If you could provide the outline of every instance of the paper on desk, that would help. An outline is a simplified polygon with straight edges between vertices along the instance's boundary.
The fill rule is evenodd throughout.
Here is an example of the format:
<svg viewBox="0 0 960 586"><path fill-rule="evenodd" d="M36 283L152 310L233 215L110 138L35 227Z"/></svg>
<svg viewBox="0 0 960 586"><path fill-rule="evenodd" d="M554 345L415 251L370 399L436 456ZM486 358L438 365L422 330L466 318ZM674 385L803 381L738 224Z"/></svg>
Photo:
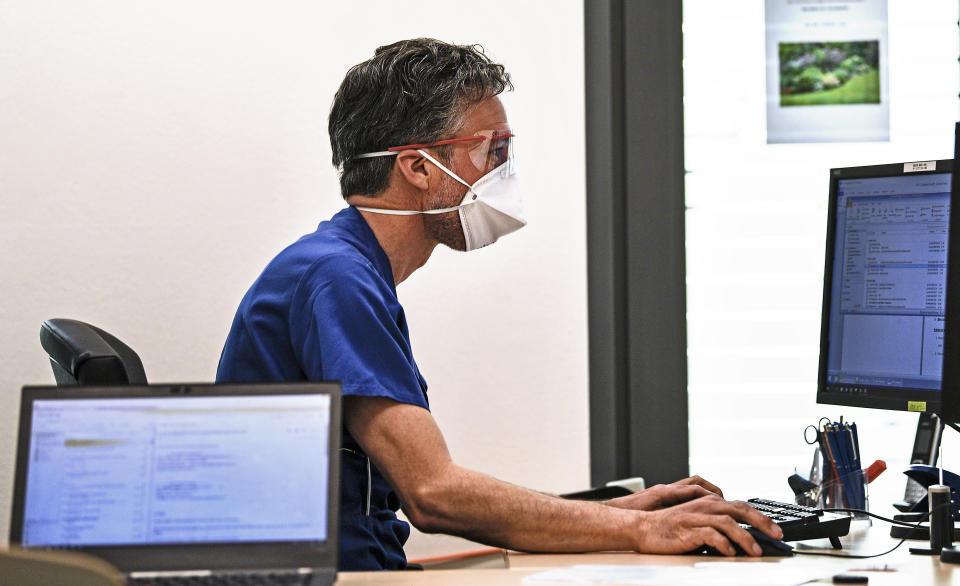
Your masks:
<svg viewBox="0 0 960 586"><path fill-rule="evenodd" d="M705 584L725 586L793 586L831 575L836 572L836 565L791 564L784 562L705 562L689 566L609 565L578 565L541 572L525 577L523 582L528 584L573 583L618 584L631 584L651 586L701 586Z"/></svg>

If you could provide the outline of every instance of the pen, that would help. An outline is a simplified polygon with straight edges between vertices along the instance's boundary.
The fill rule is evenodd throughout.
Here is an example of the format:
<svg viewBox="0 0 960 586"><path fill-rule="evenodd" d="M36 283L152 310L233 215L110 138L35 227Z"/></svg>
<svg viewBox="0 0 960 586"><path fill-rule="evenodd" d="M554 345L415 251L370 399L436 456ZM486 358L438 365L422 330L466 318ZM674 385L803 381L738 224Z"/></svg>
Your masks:
<svg viewBox="0 0 960 586"><path fill-rule="evenodd" d="M847 431L849 435L852 461L852 467L854 472L856 485L855 487L855 493L857 497L857 504L856 508L865 509L866 503L863 474L861 464L858 439L857 434L856 423L851 423L847 425Z"/></svg>
<svg viewBox="0 0 960 586"><path fill-rule="evenodd" d="M844 506L851 507L855 504L854 496L851 490L850 468L847 459L847 450L844 437L842 433L840 424L836 423L831 426L828 435L828 439L839 476L838 481L841 488Z"/></svg>

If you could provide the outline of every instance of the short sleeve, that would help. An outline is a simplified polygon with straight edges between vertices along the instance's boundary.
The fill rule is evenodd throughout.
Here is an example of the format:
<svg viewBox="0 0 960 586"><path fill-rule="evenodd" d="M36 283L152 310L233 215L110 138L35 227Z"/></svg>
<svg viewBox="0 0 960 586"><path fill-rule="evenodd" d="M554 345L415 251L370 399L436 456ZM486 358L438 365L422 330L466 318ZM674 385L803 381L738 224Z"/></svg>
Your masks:
<svg viewBox="0 0 960 586"><path fill-rule="evenodd" d="M344 395L382 397L427 408L427 403L419 374L413 358L401 308L392 288L368 261L341 256L319 259L304 276L299 284L292 300L290 329L295 353L305 375L311 380L335 380L341 382Z"/></svg>

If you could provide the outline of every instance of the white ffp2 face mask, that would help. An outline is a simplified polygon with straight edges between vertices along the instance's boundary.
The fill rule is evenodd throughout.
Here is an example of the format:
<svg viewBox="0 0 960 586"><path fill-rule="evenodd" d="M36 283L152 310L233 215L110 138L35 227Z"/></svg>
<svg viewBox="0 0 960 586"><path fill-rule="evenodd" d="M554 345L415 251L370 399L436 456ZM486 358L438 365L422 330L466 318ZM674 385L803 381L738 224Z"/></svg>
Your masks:
<svg viewBox="0 0 960 586"><path fill-rule="evenodd" d="M522 228L527 223L523 215L522 204L513 163L509 160L482 177L472 185L467 183L423 150L417 151L454 179L468 188L464 198L458 206L424 211L406 210L396 210L356 206L357 210L395 215L438 214L459 211L467 251L474 250L491 244L503 236Z"/></svg>

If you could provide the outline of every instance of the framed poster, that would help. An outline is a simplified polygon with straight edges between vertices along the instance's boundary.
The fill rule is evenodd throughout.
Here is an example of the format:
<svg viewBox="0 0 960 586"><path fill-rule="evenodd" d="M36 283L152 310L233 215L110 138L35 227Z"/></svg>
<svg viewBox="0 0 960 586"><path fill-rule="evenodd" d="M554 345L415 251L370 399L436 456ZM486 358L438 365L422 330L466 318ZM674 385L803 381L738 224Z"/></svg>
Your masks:
<svg viewBox="0 0 960 586"><path fill-rule="evenodd" d="M889 141L889 82L887 52L887 0L765 0L766 48L767 143L867 141Z"/></svg>

